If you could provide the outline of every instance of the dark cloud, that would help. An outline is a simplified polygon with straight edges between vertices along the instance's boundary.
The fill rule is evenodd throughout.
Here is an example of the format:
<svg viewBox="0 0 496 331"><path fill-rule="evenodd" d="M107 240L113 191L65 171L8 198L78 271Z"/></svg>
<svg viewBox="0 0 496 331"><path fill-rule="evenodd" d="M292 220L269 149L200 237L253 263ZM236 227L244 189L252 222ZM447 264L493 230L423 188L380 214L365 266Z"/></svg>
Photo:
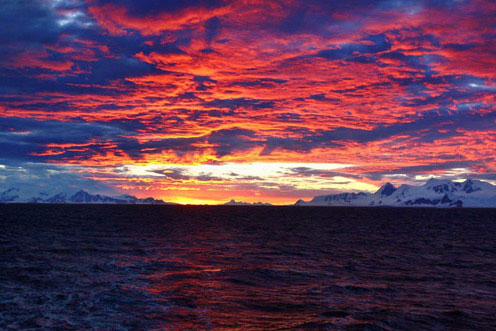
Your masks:
<svg viewBox="0 0 496 331"><path fill-rule="evenodd" d="M281 87L278 85L288 82L288 80L281 79L265 78L258 78L260 79L256 79L247 81L236 81L232 82L229 86L238 86L254 88L277 88Z"/></svg>
<svg viewBox="0 0 496 331"><path fill-rule="evenodd" d="M289 169L288 175L292 176L303 177L311 177L313 176L323 178L344 177L356 179L360 179L364 177L360 175L355 175L348 172L340 171L321 170L305 167L298 167ZM348 184L349 182L343 182L343 184Z"/></svg>
<svg viewBox="0 0 496 331"><path fill-rule="evenodd" d="M196 90L199 91L206 91L212 88L217 82L218 81L214 80L207 76L194 76L193 79L194 82L197 83Z"/></svg>
<svg viewBox="0 0 496 331"><path fill-rule="evenodd" d="M227 155L248 150L260 145L261 141L256 136L255 131L238 128L232 128L213 131L207 135L199 137L187 138L171 138L144 142L140 143L136 140L132 139L123 140L119 145L119 149L123 151L131 157L139 158L144 154L152 153L153 154L165 151L172 151L178 155L182 155L203 149L197 145L207 143L211 145L217 156L221 157Z"/></svg>
<svg viewBox="0 0 496 331"><path fill-rule="evenodd" d="M0 150L0 158L11 159L18 159L27 161L46 160L54 160L74 157L79 158L81 157L88 158L92 156L104 153L106 141L120 141L122 134L130 133L110 124L85 122L64 122L52 120L46 121L37 121L30 119L10 117L6 118L0 118L0 140L2 147ZM63 150L59 153L51 155L36 155L45 153L48 149L47 144L85 144L85 148L82 150L78 148L72 149L68 147Z"/></svg>
<svg viewBox="0 0 496 331"><path fill-rule="evenodd" d="M106 84L113 80L129 78L142 76L154 73L161 73L161 71L154 66L134 58L123 57L118 59L103 59L93 62L80 63L81 69L86 72L77 76L60 79L60 81L70 83Z"/></svg>
<svg viewBox="0 0 496 331"><path fill-rule="evenodd" d="M375 180L381 180L384 176L388 175L397 174L406 174L410 175L421 174L429 174L436 171L443 170L448 170L456 168L469 168L480 163L476 161L449 161L445 162L438 162L421 165L402 167L393 168L386 171L381 171L369 172L362 174L365 176Z"/></svg>
<svg viewBox="0 0 496 331"><path fill-rule="evenodd" d="M93 2L99 5L113 4L127 8L128 15L137 17L152 16L164 12L171 13L193 7L199 7L208 9L212 9L224 6L227 1L217 0L183 0L179 1L173 0L142 0L138 1L130 0L97 0Z"/></svg>
<svg viewBox="0 0 496 331"><path fill-rule="evenodd" d="M167 178L169 179L178 180L186 180L191 179L191 176L187 175L184 174L185 170L180 168L166 168L168 169L163 169L153 170L152 172L156 174L162 175Z"/></svg>
<svg viewBox="0 0 496 331"><path fill-rule="evenodd" d="M15 163L10 159L0 159L0 163L6 167L0 167L0 176L5 178L0 184L0 193L12 187L21 189L20 193L28 197L36 195L40 192L44 192L50 195L56 194L62 192L75 192L81 189L102 194L116 195L116 190L109 185L100 181L90 179L91 175L84 172L81 168L61 165L27 162L19 162L18 159Z"/></svg>
<svg viewBox="0 0 496 331"><path fill-rule="evenodd" d="M235 109L242 108L257 109L274 108L276 102L272 101L269 101L253 99L239 98L234 99L217 99L213 101L206 103L206 106L210 107Z"/></svg>
<svg viewBox="0 0 496 331"><path fill-rule="evenodd" d="M60 77L58 80L48 79L39 76L47 73L47 70L39 69L26 69L20 70L4 69L0 68L0 95L18 95L26 97L33 94L42 93L58 93L70 95L82 95L113 96L125 93L127 89L132 88L131 83L127 88L123 89L108 85L104 86L97 86L89 85L89 77L92 75L84 74L78 75L77 77L67 78ZM104 78L102 75L100 78Z"/></svg>
<svg viewBox="0 0 496 331"><path fill-rule="evenodd" d="M260 140L256 139L256 132L247 129L235 128L230 129L225 129L212 132L207 138L207 141L215 146L214 148L218 156L223 156L231 154L234 152L239 152L249 150L255 147L260 144Z"/></svg>
<svg viewBox="0 0 496 331"><path fill-rule="evenodd" d="M406 67L425 70L427 73L431 73L431 66L435 63L440 63L444 61L444 57L435 54L425 55L420 56L406 55L402 53L397 51L392 52L384 53L379 56L379 59L391 59L399 61L401 65Z"/></svg>
<svg viewBox="0 0 496 331"><path fill-rule="evenodd" d="M221 26L221 20L217 17L213 17L205 22L204 27L205 25L205 38L208 44L209 44L219 35Z"/></svg>
<svg viewBox="0 0 496 331"><path fill-rule="evenodd" d="M125 132L109 124L89 122L65 122L52 120L44 121L40 121L24 118L9 117L7 118L0 118L0 132L4 135L15 134L19 132L25 132L24 138L18 139L30 143L38 144L55 143L59 144L68 143L82 143L94 138L113 138L117 135Z"/></svg>
<svg viewBox="0 0 496 331"><path fill-rule="evenodd" d="M57 18L51 9L41 1L31 0L20 1L0 0L0 21L2 24L0 30L0 45L5 44L17 43L36 44L53 43L58 40L62 29L57 23Z"/></svg>
<svg viewBox="0 0 496 331"><path fill-rule="evenodd" d="M137 139L128 139L120 141L118 145L119 149L131 157L137 159L146 154L154 154L169 150L172 151L178 155L183 155L199 149L194 144L203 141L203 139L197 138L167 138L169 139L155 140L140 143Z"/></svg>
<svg viewBox="0 0 496 331"><path fill-rule="evenodd" d="M464 134L458 129L475 130L480 131L494 129L494 122L496 119L496 111L485 114L481 114L476 112L460 112L437 111L433 112L428 112L413 121L404 123L398 123L390 125L380 125L371 130L358 129L342 127L326 131L319 131L311 133L307 133L300 138L268 137L265 142L265 147L262 153L265 155L270 154L277 148L302 152L308 152L315 148L322 147L338 147L347 141L362 143L366 143L374 141L379 141L397 136L398 135L409 136L411 140L417 141L421 143L430 143L439 139L446 139Z"/></svg>
<svg viewBox="0 0 496 331"><path fill-rule="evenodd" d="M292 34L302 32L306 28L308 29L309 27L305 21L305 17L308 16L308 7L304 8L297 8L292 11L283 21L279 26L280 30L286 33ZM315 23L315 17L313 17L314 21Z"/></svg>
<svg viewBox="0 0 496 331"><path fill-rule="evenodd" d="M480 47L480 44L476 43L468 43L462 44L458 43L449 43L443 45L443 48L456 51L463 51L470 50L474 48Z"/></svg>
<svg viewBox="0 0 496 331"><path fill-rule="evenodd" d="M459 129L480 131L493 129L496 118L496 111L484 114L468 111L453 112L449 111L434 111L425 113L413 121L382 126L378 126L371 130L356 129L343 127L325 131L317 131L299 130L302 138L284 137L260 136L253 130L238 128L216 130L205 136L189 138L173 138L139 143L132 138L124 138L128 134L132 134L147 127L141 119L124 119L98 123L84 122L37 121L21 118L2 118L0 122L0 133L4 148L0 157L30 158L30 154L43 152L46 144L79 144L94 141L109 141L118 142L120 150L133 157L137 157L149 153L160 153L166 149L182 155L199 150L198 143L208 143L219 157L249 150L259 146L264 146L263 155L271 154L276 148L301 152L308 152L316 148L341 146L345 142L350 141L364 143L392 138L399 135L421 143L430 143L436 140L464 135ZM83 152L87 157L89 153L101 153L104 146L96 143L90 149ZM77 156L78 152L69 152L60 155L50 156L54 158L68 157L69 153L73 156Z"/></svg>
<svg viewBox="0 0 496 331"><path fill-rule="evenodd" d="M274 115L274 118L280 121L293 122L303 122L302 116L300 114L296 113L280 113Z"/></svg>
<svg viewBox="0 0 496 331"><path fill-rule="evenodd" d="M379 35L370 35L362 40L367 41L373 42L373 44L367 43L348 43L336 46L336 48L322 50L317 53L317 56L330 60L351 60L356 59L360 60L362 55L370 55L389 50L391 47L391 43L389 39L383 34Z"/></svg>
<svg viewBox="0 0 496 331"><path fill-rule="evenodd" d="M185 92L178 95L178 99L189 100L193 100L197 99L198 100L202 100L196 96L193 92Z"/></svg>

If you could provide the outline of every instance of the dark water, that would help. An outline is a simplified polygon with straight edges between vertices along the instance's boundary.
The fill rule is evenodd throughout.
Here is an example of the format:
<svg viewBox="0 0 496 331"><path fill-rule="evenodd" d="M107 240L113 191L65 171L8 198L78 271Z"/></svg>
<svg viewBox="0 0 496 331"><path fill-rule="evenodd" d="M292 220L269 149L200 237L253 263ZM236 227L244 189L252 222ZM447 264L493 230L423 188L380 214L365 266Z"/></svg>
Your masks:
<svg viewBox="0 0 496 331"><path fill-rule="evenodd" d="M496 210L377 209L361 208L263 207L111 206L61 205L2 205L0 211L0 329L12 328L179 329L344 329L359 330L424 329L490 329L496 326Z"/></svg>

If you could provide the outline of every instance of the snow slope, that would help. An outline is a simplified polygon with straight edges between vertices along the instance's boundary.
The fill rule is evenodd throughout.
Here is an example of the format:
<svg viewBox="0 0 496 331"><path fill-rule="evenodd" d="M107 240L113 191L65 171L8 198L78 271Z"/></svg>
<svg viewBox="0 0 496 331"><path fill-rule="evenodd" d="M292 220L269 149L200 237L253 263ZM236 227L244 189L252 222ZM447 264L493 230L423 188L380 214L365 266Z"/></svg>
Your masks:
<svg viewBox="0 0 496 331"><path fill-rule="evenodd" d="M161 200L157 200L151 197L142 199L127 194L113 197L97 194L91 194L83 190L78 191L72 195L64 192L59 193L54 195L50 195L44 192L41 192L33 196L23 198L19 188L10 188L5 191L0 193L0 203L72 203L83 204L87 203L98 204L170 204Z"/></svg>
<svg viewBox="0 0 496 331"><path fill-rule="evenodd" d="M402 185L397 188L388 182L375 193L362 192L356 193L345 193L317 196L307 202L300 200L295 204L299 206L393 206L446 207L492 207L496 208L496 187L486 182L469 179L463 182L457 182L432 178L423 185L419 186L407 185Z"/></svg>
<svg viewBox="0 0 496 331"><path fill-rule="evenodd" d="M224 204L225 205L231 205L231 206L235 205L240 206L271 206L271 204L267 203L258 202L254 203L250 203L241 201L230 200L230 201Z"/></svg>

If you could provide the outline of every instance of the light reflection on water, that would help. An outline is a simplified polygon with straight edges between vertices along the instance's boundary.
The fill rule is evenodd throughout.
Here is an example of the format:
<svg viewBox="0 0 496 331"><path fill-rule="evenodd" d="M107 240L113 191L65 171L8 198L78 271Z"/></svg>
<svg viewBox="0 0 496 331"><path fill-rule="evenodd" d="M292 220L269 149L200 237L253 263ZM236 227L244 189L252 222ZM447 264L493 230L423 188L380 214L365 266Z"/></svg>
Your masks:
<svg viewBox="0 0 496 331"><path fill-rule="evenodd" d="M443 329L448 328L483 329L495 324L496 298L496 210L458 210L325 208L130 206L0 205L0 219L3 230L0 234L0 328L62 328L229 329L281 329L290 328L323 329Z"/></svg>

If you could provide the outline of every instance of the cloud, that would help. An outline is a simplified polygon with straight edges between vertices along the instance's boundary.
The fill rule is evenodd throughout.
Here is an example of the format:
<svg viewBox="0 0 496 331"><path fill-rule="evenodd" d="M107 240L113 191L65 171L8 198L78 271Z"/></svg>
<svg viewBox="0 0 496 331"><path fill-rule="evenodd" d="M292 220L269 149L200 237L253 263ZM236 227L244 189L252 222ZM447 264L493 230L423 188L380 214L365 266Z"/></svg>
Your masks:
<svg viewBox="0 0 496 331"><path fill-rule="evenodd" d="M365 173L364 175L373 179L380 180L388 175L401 174L407 174L412 176L418 174L433 174L434 172L448 170L456 168L470 168L470 167L478 164L480 162L474 161L448 161L444 162L438 162L434 163L411 166L403 167L395 167L386 171L381 171Z"/></svg>
<svg viewBox="0 0 496 331"><path fill-rule="evenodd" d="M101 123L80 122L42 121L37 121L29 119L11 117L9 118L0 118L0 140L3 147L0 151L0 158L26 161L57 160L67 158L88 158L94 155L103 154L109 141L115 142L119 140L122 134L127 133L115 126Z"/></svg>
<svg viewBox="0 0 496 331"><path fill-rule="evenodd" d="M219 35L221 26L221 21L218 17L215 17L211 18L205 22L205 37L207 44L209 44Z"/></svg>
<svg viewBox="0 0 496 331"><path fill-rule="evenodd" d="M194 175L189 173L186 169L178 168L166 168L162 169L153 170L153 173L161 175L168 179L177 180L190 180L203 182L214 181L221 181L225 179L218 177L203 173Z"/></svg>
<svg viewBox="0 0 496 331"><path fill-rule="evenodd" d="M182 1L166 0L159 1L151 0L143 0L138 2L131 0L97 0L92 3L102 6L112 4L124 7L130 16L143 17L156 15L164 12L169 13L178 12L189 8L200 7L208 9L219 7L224 5L226 1L212 0L186 0Z"/></svg>
<svg viewBox="0 0 496 331"><path fill-rule="evenodd" d="M282 2L278 1L127 1L108 0L70 1L2 1L0 4L0 108L0 156L11 163L52 162L102 168L99 179L119 188L154 189L158 195L166 190L166 184L140 182L138 176L127 186L117 177L109 176L115 166L142 164L210 164L259 162L340 162L358 165L353 170L335 171L300 170L287 173L286 182L294 180L327 180L339 176L373 185L388 172L414 180L416 174L452 172L457 164L473 175L491 177L496 166L491 157L495 152L495 82L496 72L495 9L490 1L352 1L332 2L320 0ZM192 183L207 183L224 177L204 172L188 178L192 196L206 187ZM284 187L267 179L267 188L250 182L250 178L264 176L252 174L238 177L253 194ZM313 191L286 184L287 192ZM192 174L171 172L170 176L188 176Z"/></svg>
<svg viewBox="0 0 496 331"><path fill-rule="evenodd" d="M269 101L254 99L238 98L233 99L219 99L206 103L206 106L210 107L235 109L242 108L244 109L249 108L256 109L269 108L273 108L276 102L272 101Z"/></svg>
<svg viewBox="0 0 496 331"><path fill-rule="evenodd" d="M37 44L54 43L59 39L62 29L57 23L57 18L55 14L49 6L40 1L30 0L25 1L2 1L0 4L0 19L2 22L2 27L0 30L0 45L6 45L14 43Z"/></svg>
<svg viewBox="0 0 496 331"><path fill-rule="evenodd" d="M235 152L240 152L252 149L260 143L257 141L255 132L251 130L238 128L232 128L230 129L225 129L212 132L207 138L207 141L215 147L213 147L218 156L223 156L231 154Z"/></svg>
<svg viewBox="0 0 496 331"><path fill-rule="evenodd" d="M50 196L62 192L72 193L82 189L92 192L103 194L115 195L118 192L112 187L102 182L88 178L89 174L84 172L84 169L76 167L39 163L26 162L13 164L7 160L0 159L0 162L6 166L0 168L0 193L12 187L21 189L19 193L25 198L29 198L43 192Z"/></svg>
<svg viewBox="0 0 496 331"><path fill-rule="evenodd" d="M362 39L360 43L343 43L335 45L333 48L321 50L317 54L317 56L330 60L352 60L364 55L370 55L389 50L391 48L391 44L386 35L383 34L379 35L370 35Z"/></svg>
<svg viewBox="0 0 496 331"><path fill-rule="evenodd" d="M84 73L61 80L62 82L73 83L105 84L110 82L113 80L130 78L153 74L157 74L161 72L153 66L134 58L128 58L124 57L117 59L104 59L93 62L81 63L80 65Z"/></svg>

